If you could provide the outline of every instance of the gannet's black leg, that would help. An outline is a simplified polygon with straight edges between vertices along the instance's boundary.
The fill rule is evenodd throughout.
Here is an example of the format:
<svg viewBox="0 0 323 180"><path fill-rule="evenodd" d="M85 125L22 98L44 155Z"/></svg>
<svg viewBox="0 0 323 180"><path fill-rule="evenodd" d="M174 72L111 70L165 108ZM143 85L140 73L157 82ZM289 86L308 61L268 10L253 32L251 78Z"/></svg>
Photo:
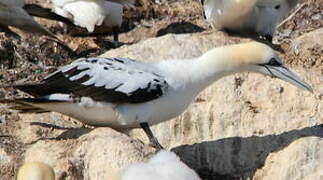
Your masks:
<svg viewBox="0 0 323 180"><path fill-rule="evenodd" d="M116 26L117 27L114 27L112 28L113 36L115 42L118 42L119 38L119 34L120 28Z"/></svg>
<svg viewBox="0 0 323 180"><path fill-rule="evenodd" d="M156 149L160 150L164 149L163 146L161 146L157 139L153 134L150 128L148 123L146 122L142 123L140 123L141 128L142 128L148 137L150 142L151 143L153 147L158 148Z"/></svg>
<svg viewBox="0 0 323 180"><path fill-rule="evenodd" d="M264 37L266 41L269 41L267 42L272 43L273 37L272 35L265 35Z"/></svg>
<svg viewBox="0 0 323 180"><path fill-rule="evenodd" d="M273 37L272 35L265 35L263 36L259 36L254 38L254 40L258 41L259 42L263 43L269 46L275 50L275 51L279 51L279 52L283 53L285 52L283 48L282 48L280 44L274 44L272 43Z"/></svg>

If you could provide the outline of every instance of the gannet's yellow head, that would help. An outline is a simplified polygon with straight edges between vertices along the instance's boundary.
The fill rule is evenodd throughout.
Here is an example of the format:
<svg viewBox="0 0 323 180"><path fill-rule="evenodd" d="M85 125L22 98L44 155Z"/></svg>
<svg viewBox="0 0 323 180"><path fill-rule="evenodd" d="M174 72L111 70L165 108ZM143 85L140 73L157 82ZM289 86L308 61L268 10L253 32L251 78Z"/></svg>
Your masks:
<svg viewBox="0 0 323 180"><path fill-rule="evenodd" d="M231 62L232 63L237 66L243 66L248 65L246 66L253 65L264 64L268 63L272 59L276 59L280 61L278 56L276 52L273 49L266 45L262 43L256 42L251 42L247 43L244 43L235 45L227 46L224 47L224 51L226 51L226 53Z"/></svg>
<svg viewBox="0 0 323 180"><path fill-rule="evenodd" d="M312 92L312 89L310 85L300 79L299 76L289 70L283 63L276 52L273 49L266 45L258 42L250 42L241 44L226 46L214 49L206 53L202 57L213 59L214 65L217 68L221 69L222 73L229 74L248 71L249 72L255 72L281 79L285 81L289 82L298 87L308 90Z"/></svg>

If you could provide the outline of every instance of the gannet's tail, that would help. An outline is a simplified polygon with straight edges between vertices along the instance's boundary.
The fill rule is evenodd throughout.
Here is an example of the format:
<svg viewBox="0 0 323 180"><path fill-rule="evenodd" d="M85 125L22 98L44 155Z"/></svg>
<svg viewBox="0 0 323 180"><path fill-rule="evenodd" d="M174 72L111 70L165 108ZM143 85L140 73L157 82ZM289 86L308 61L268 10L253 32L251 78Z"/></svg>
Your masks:
<svg viewBox="0 0 323 180"><path fill-rule="evenodd" d="M8 105L9 110L10 109L19 111L19 113L41 113L50 112L47 110L45 110L38 107L33 106L32 104L28 104L28 102L39 103L44 103L44 101L37 98L21 98L17 99L0 99L0 104L4 104ZM51 102L46 102L49 103Z"/></svg>

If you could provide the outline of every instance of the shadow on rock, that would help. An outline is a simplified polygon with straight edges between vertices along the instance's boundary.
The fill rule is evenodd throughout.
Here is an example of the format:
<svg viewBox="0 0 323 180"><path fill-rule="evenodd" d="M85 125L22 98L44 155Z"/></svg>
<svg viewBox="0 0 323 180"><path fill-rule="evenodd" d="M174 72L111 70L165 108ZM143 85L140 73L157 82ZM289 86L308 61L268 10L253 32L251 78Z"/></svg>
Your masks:
<svg viewBox="0 0 323 180"><path fill-rule="evenodd" d="M281 134L276 135L241 137L237 137L225 138L213 141L208 141L191 145L184 145L173 148L172 151L176 152L187 165L196 170L203 179L213 180L224 179L248 179L253 177L257 169L263 166L269 154L283 149L296 140L305 137L315 136L318 137L323 137L323 125L316 125L318 126L308 127L302 129L289 131Z"/></svg>
<svg viewBox="0 0 323 180"><path fill-rule="evenodd" d="M51 124L38 122L32 122L31 125L42 126L40 127L56 129L61 130L66 130L56 137L52 138L41 138L34 142L33 143L37 142L39 140L61 140L72 139L76 139L83 135L91 132L95 128L81 128L67 127L63 127Z"/></svg>
<svg viewBox="0 0 323 180"><path fill-rule="evenodd" d="M204 31L205 29L198 26L194 24L187 22L176 22L171 24L165 28L158 31L157 34L158 37L161 36L165 35L169 33L180 34L191 33L195 33Z"/></svg>
<svg viewBox="0 0 323 180"><path fill-rule="evenodd" d="M91 133L90 132L95 129L85 128L74 128L63 132L63 133L56 137L55 139L60 140L72 139L76 139L85 134Z"/></svg>

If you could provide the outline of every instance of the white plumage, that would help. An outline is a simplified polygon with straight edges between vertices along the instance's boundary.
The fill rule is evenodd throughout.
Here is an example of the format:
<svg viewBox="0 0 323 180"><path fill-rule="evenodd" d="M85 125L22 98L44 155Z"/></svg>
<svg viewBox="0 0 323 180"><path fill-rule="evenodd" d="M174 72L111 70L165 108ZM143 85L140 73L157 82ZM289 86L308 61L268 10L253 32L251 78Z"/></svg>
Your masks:
<svg viewBox="0 0 323 180"><path fill-rule="evenodd" d="M121 0L116 0L113 2L105 0L51 0L54 6L54 10L56 13L73 21L75 25L85 28L90 32L94 31L96 26L104 26L109 28L116 27L120 27L122 23L123 11L123 6L127 6L131 5L131 1Z"/></svg>
<svg viewBox="0 0 323 180"><path fill-rule="evenodd" d="M39 83L16 85L14 87L35 96L35 98L8 100L0 100L0 102L8 103L13 102L21 105L13 108L26 112L56 111L73 117L87 124L98 126L108 126L119 129L142 127L150 138L151 141L155 141L147 125L153 125L174 118L182 113L201 91L220 78L234 73L248 71L261 73L282 79L302 88L312 91L310 86L285 67L276 53L270 48L263 44L254 42L237 45L227 46L213 49L198 58L190 60L177 60L163 61L154 65L128 59L114 58L84 58L62 68Z"/></svg>
<svg viewBox="0 0 323 180"><path fill-rule="evenodd" d="M256 33L262 36L268 36L270 41L272 37L275 30L276 26L288 13L297 3L298 0L206 0L202 0L204 11L205 17L211 24L214 28L219 29L224 29L240 33Z"/></svg>
<svg viewBox="0 0 323 180"><path fill-rule="evenodd" d="M127 96L131 96L132 93L138 89L147 89L147 91L152 91L158 88L157 86L161 87L161 91L160 95L168 88L167 84L165 80L161 77L156 74L154 74L153 69L149 69L145 64L129 59L123 58L114 58L110 59L106 58L90 58L86 59L84 58L64 67L59 71L65 73L65 77L72 81L77 81L86 76L92 77L80 84L87 86L103 87L106 89L114 89L114 91L119 92L125 93ZM68 76L68 72L76 68L76 69L82 72Z"/></svg>
<svg viewBox="0 0 323 180"><path fill-rule="evenodd" d="M146 163L139 163L133 164L126 168L122 171L120 180L200 180L199 176L191 169L185 164L181 161L179 157L177 157L175 153L166 151L160 151Z"/></svg>

